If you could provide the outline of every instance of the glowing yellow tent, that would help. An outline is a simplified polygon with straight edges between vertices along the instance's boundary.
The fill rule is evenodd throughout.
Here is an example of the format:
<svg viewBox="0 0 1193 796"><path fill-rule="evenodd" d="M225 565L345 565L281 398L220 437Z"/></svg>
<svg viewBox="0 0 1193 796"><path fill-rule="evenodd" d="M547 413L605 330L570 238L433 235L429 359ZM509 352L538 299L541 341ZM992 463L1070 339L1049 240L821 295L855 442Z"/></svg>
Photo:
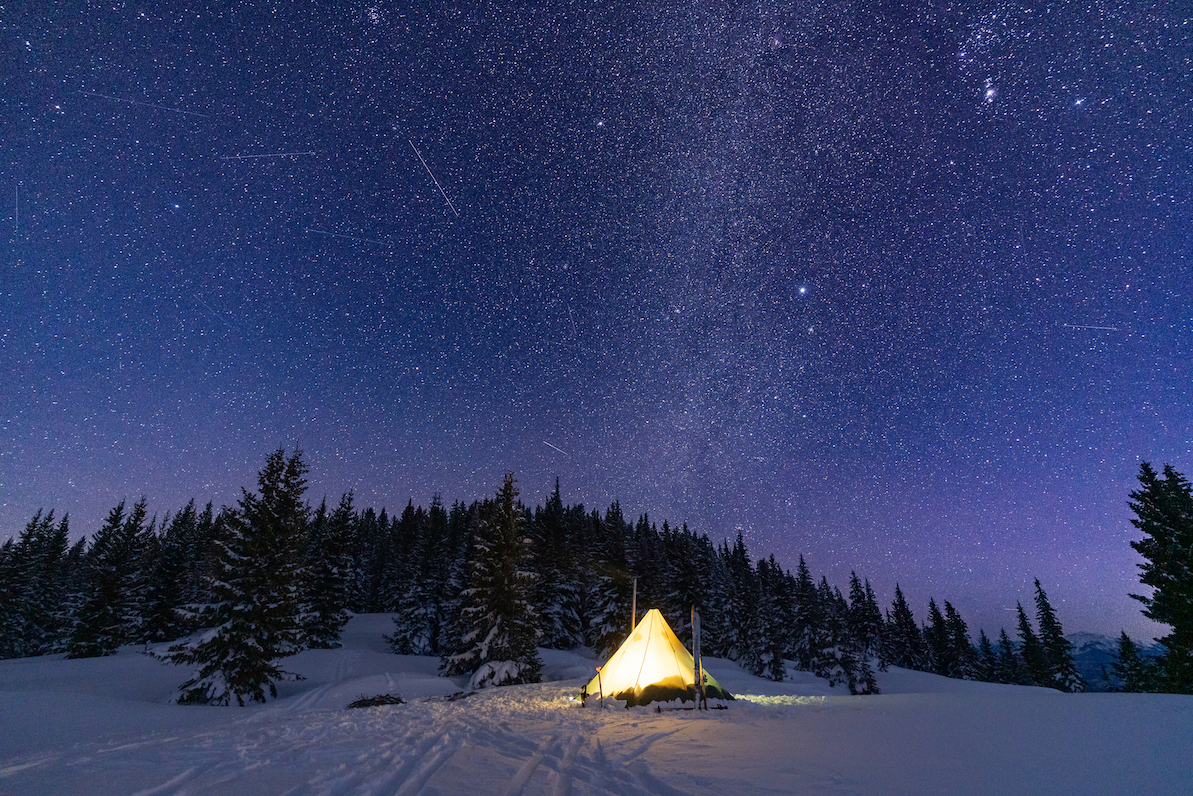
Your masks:
<svg viewBox="0 0 1193 796"><path fill-rule="evenodd" d="M633 632L585 687L583 694L586 698L602 696L625 701L627 706L644 705L654 701L696 701L694 657L681 643L657 609L650 609L636 626ZM732 700L733 696L708 673L703 672L705 698Z"/></svg>

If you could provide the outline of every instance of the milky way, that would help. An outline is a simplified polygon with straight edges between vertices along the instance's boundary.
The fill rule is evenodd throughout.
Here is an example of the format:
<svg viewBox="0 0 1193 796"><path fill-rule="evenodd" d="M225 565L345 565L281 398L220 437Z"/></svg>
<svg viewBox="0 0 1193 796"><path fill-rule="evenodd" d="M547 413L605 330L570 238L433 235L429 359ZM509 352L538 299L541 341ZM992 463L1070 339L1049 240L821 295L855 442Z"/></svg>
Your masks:
<svg viewBox="0 0 1193 796"><path fill-rule="evenodd" d="M929 596L952 601L974 624L995 632L1039 577L1068 628L1151 634L1127 593L1138 588L1126 500L1141 459L1192 472L1193 120L1193 19L1181 3L1057 3L1046 11L999 1L951 8L862 3L645 3L613 11L557 2L533 5L285 4L180 12L155 7L14 9L4 19L4 183L12 202L0 293L1 537L18 531L39 507L70 513L75 533L92 533L112 504L145 495L159 513L191 499L230 505L273 449L302 447L311 466L313 499L355 489L357 506L483 498L513 469L532 504L560 480L565 500L688 525L717 539L743 532L753 553L809 565L843 586L850 570L869 576L885 601L898 579L922 619Z"/></svg>

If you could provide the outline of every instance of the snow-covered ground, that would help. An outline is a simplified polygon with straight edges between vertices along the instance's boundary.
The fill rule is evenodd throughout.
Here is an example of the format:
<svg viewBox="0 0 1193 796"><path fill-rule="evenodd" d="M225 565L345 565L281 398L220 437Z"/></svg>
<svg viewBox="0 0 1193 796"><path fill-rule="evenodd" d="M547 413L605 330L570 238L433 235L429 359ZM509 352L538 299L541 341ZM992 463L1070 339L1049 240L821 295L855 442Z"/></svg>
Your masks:
<svg viewBox="0 0 1193 796"><path fill-rule="evenodd" d="M437 677L435 659L390 655L380 635L391 628L387 615L360 615L349 623L341 650L304 652L285 663L307 679L283 685L277 702L248 708L179 707L166 703L188 672L153 660L131 648L109 658L69 661L58 656L0 662L0 794L519 794L1193 794L1193 696L1105 694L1068 695L1041 689L962 682L898 669L878 674L883 696L854 697L798 671L785 684L752 678L727 661L705 659L714 676L739 697L726 711L656 713L653 708L581 707L574 698L596 663L583 655L543 650L547 683L490 689L456 702L442 700L464 683ZM361 696L399 692L408 704L349 710L345 705Z"/></svg>

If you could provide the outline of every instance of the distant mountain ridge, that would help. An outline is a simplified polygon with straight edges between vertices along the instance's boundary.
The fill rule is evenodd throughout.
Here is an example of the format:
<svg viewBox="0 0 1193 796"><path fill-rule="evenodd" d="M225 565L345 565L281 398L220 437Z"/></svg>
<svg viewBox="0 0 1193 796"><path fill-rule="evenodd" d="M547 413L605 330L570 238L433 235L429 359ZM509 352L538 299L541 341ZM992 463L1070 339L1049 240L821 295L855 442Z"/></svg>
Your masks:
<svg viewBox="0 0 1193 796"><path fill-rule="evenodd" d="M1074 662L1079 672L1086 681L1089 691L1107 691L1107 684L1103 676L1103 671L1109 674L1113 663L1117 662L1119 638L1106 635L1086 632L1076 632L1065 637L1072 644ZM1134 640L1142 656L1157 657L1164 652L1163 646L1153 641Z"/></svg>

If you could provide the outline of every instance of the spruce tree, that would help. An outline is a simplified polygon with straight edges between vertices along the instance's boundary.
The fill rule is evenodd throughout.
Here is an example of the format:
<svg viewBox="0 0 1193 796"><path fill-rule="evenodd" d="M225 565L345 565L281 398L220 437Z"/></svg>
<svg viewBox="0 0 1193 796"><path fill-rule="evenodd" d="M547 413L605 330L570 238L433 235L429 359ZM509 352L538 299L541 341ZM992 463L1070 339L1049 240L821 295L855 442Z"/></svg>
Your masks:
<svg viewBox="0 0 1193 796"><path fill-rule="evenodd" d="M302 620L303 628L303 646L315 649L331 649L341 647L340 634L349 617L347 610L349 595L348 577L350 568L348 545L354 519L353 492L344 493L335 511L327 516L325 503L321 505L315 521L309 524L305 555L306 559L305 598Z"/></svg>
<svg viewBox="0 0 1193 796"><path fill-rule="evenodd" d="M198 521L193 499L185 508L173 516L163 519L160 551L153 572L149 579L145 603L147 607L138 640L148 643L172 640L186 634L188 625L184 612L187 571L193 552L190 548Z"/></svg>
<svg viewBox="0 0 1193 796"><path fill-rule="evenodd" d="M1154 690L1154 675L1152 664L1140 654L1137 646L1123 630L1120 637L1116 661L1110 666L1115 679L1109 690L1131 693L1140 693Z"/></svg>
<svg viewBox="0 0 1193 796"><path fill-rule="evenodd" d="M0 659L20 657L22 648L21 632L22 627L20 608L23 592L23 577L21 563L24 557L16 539L10 537L0 547Z"/></svg>
<svg viewBox="0 0 1193 796"><path fill-rule="evenodd" d="M732 589L729 596L728 612L732 623L728 630L727 657L735 661L746 671L759 676L764 672L760 647L761 633L759 613L759 601L760 593L757 583L757 575L746 551L742 535L739 531L733 549L727 553L727 564L732 583Z"/></svg>
<svg viewBox="0 0 1193 796"><path fill-rule="evenodd" d="M868 648L869 652L878 656L880 671L887 671L889 663L885 656L885 642L884 635L887 628L873 588L867 577L864 582L865 597L866 603L865 610L869 641Z"/></svg>
<svg viewBox="0 0 1193 796"><path fill-rule="evenodd" d="M21 587L22 593L18 609L20 613L22 655L40 655L64 650L68 630L67 581L69 518L65 515L60 523L54 524L53 510L43 517L40 510L26 528L20 539L22 580Z"/></svg>
<svg viewBox="0 0 1193 796"><path fill-rule="evenodd" d="M70 658L96 657L110 655L120 646L133 640L139 627L144 583L139 555L145 531L146 501L143 497L126 516L124 500L111 510L101 529L93 536L85 557L85 580L80 604L72 620L74 626L68 648Z"/></svg>
<svg viewBox="0 0 1193 796"><path fill-rule="evenodd" d="M994 681L1007 684L1027 684L1026 676L1022 659L1012 641L1003 627L1000 632Z"/></svg>
<svg viewBox="0 0 1193 796"><path fill-rule="evenodd" d="M794 617L791 638L791 656L797 670L810 672L815 670L817 656L821 647L819 639L822 633L822 620L817 590L803 556L801 554L795 577L794 588Z"/></svg>
<svg viewBox="0 0 1193 796"><path fill-rule="evenodd" d="M557 649L572 649L583 642L583 629L580 617L581 593L577 560L567 533L566 514L557 477L553 493L548 498L545 505L535 512L532 533L535 570L538 576L535 589L535 603L539 609L542 633L541 646Z"/></svg>
<svg viewBox="0 0 1193 796"><path fill-rule="evenodd" d="M989 637L985 634L984 629L980 629L979 633L978 656L977 679L986 682L998 682L998 659Z"/></svg>
<svg viewBox="0 0 1193 796"><path fill-rule="evenodd" d="M1040 638L1048 668L1049 686L1065 692L1082 692L1086 690L1086 684L1077 670L1073 657L1071 643L1064 637L1061 624L1057 618L1038 579L1034 582L1036 587L1037 623Z"/></svg>
<svg viewBox="0 0 1193 796"><path fill-rule="evenodd" d="M213 614L218 624L198 637L171 648L164 657L177 664L198 665L198 674L181 686L178 701L183 704L245 704L246 700L260 702L277 695L276 681L295 676L281 670L276 661L301 650L299 585L303 582L302 555L309 509L304 500L307 467L300 451L287 458L281 448L269 456L258 476L258 493L243 489L237 508L225 514L226 538L217 542L220 555L210 590L215 602Z"/></svg>
<svg viewBox="0 0 1193 796"><path fill-rule="evenodd" d="M1047 655L1039 639L1033 630L1021 604L1017 603L1017 614L1020 642L1020 654L1023 665L1022 676L1023 684L1046 687L1052 687L1053 683L1048 663Z"/></svg>
<svg viewBox="0 0 1193 796"><path fill-rule="evenodd" d="M923 629L923 635L926 641L926 647L928 662L927 670L933 673L948 676L956 667L950 640L948 624L933 598L930 598L929 609L929 624Z"/></svg>
<svg viewBox="0 0 1193 796"><path fill-rule="evenodd" d="M786 640L793 617L782 571L772 555L768 560L759 560L757 570L759 587L760 665L761 670L759 674L777 682L784 681L786 672L785 655L787 647Z"/></svg>
<svg viewBox="0 0 1193 796"><path fill-rule="evenodd" d="M849 609L847 615L848 629L858 649L869 655L877 649L879 642L881 615L875 616L871 611L871 607L866 588L854 571L850 574Z"/></svg>
<svg viewBox="0 0 1193 796"><path fill-rule="evenodd" d="M948 676L960 679L978 679L978 659L972 644L969 639L967 625L959 613L949 602L945 601L946 624L948 629L950 670Z"/></svg>
<svg viewBox="0 0 1193 796"><path fill-rule="evenodd" d="M899 585L895 584L895 596L887 620L884 635L884 659L890 664L904 668L920 670L926 668L926 664L923 643L923 637Z"/></svg>
<svg viewBox="0 0 1193 796"><path fill-rule="evenodd" d="M513 473L507 473L503 485L479 529L469 566L470 582L461 595L462 602L455 634L457 646L442 658L441 671L446 676L469 674L471 688L539 682L541 666L536 647L539 636L538 615L532 603L535 575L529 568L531 561L529 543L524 530L525 517L517 500L518 493Z"/></svg>
<svg viewBox="0 0 1193 796"><path fill-rule="evenodd" d="M606 657L612 654L628 636L631 630L631 615L633 596L633 581L629 569L626 547L628 528L619 504L615 501L607 509L592 550L595 570L591 614L588 631L589 642L599 654Z"/></svg>
<svg viewBox="0 0 1193 796"><path fill-rule="evenodd" d="M450 573L450 547L448 533L448 515L444 509L439 495L435 495L429 512L417 511L417 537L411 555L412 576L401 594L394 620L394 633L386 638L395 654L438 655L444 617L444 585Z"/></svg>
<svg viewBox="0 0 1193 796"><path fill-rule="evenodd" d="M1161 690L1186 694L1193 693L1193 491L1188 480L1169 465L1165 465L1161 479L1147 462L1143 462L1138 477L1141 487L1130 494L1130 507L1136 517L1130 521L1145 537L1130 544L1146 560L1141 566L1141 583L1152 588L1151 595L1130 595L1145 606L1142 613L1148 618L1171 627L1171 632L1158 640L1165 648L1165 653L1157 662Z"/></svg>
<svg viewBox="0 0 1193 796"><path fill-rule="evenodd" d="M823 575L816 592L822 621L822 629L817 638L818 644L814 654L813 673L828 680L830 686L845 683L854 693L858 683L859 659L848 633L847 618L848 605L839 589L834 590Z"/></svg>

